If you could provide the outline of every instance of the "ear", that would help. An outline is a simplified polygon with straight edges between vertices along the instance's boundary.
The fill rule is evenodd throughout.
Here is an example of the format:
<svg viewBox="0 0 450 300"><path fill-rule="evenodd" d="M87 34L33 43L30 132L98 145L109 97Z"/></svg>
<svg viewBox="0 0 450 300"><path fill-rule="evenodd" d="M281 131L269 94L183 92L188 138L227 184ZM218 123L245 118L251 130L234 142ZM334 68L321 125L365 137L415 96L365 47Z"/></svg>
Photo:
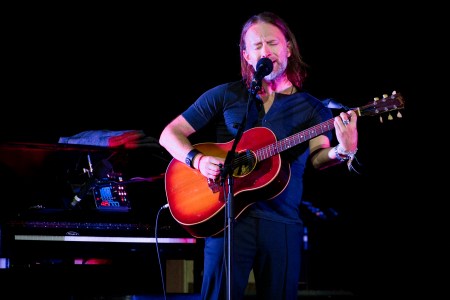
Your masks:
<svg viewBox="0 0 450 300"><path fill-rule="evenodd" d="M290 57L292 53L292 44L289 40L287 43L287 57Z"/></svg>
<svg viewBox="0 0 450 300"><path fill-rule="evenodd" d="M243 57L247 62L248 64L249 62L249 58L250 60L249 55L246 51L247 50L242 50L243 56Z"/></svg>

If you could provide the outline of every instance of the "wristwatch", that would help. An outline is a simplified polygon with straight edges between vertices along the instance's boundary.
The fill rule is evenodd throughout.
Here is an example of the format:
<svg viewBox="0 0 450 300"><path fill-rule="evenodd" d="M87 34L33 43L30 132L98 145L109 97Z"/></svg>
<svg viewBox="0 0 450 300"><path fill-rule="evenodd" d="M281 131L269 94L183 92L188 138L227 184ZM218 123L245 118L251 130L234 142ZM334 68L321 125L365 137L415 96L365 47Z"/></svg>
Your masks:
<svg viewBox="0 0 450 300"><path fill-rule="evenodd" d="M189 167L194 168L193 164L193 160L197 154L201 154L201 152L200 151L196 149L192 149L187 155L185 159L185 162Z"/></svg>

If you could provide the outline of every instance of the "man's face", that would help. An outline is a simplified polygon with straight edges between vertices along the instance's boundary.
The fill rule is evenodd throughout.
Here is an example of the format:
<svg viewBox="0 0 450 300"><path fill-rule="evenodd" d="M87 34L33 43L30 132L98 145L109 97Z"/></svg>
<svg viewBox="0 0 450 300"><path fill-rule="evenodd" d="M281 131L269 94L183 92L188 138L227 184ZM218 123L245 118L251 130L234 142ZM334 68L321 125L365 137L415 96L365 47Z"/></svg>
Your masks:
<svg viewBox="0 0 450 300"><path fill-rule="evenodd" d="M264 78L267 80L272 80L283 74L287 68L288 58L291 54L289 44L286 40L282 32L274 25L260 22L253 25L249 28L245 36L245 40L246 48L243 52L245 60L256 69L256 64L262 57L266 57L272 60L273 64L273 71Z"/></svg>

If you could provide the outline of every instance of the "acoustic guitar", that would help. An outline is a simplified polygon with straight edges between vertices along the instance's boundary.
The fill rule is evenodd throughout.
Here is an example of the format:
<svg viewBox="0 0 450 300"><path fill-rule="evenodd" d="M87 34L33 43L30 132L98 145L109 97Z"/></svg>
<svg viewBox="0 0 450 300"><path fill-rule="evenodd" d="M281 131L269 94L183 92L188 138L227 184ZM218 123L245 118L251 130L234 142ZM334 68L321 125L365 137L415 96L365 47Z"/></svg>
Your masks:
<svg viewBox="0 0 450 300"><path fill-rule="evenodd" d="M290 166L281 159L280 153L286 150L315 137L334 128L334 117L310 128L294 134L281 140L277 140L275 135L270 129L263 127L255 127L244 132L241 139L236 148L231 168L233 176L234 215L237 219L243 211L252 204L263 199L271 200L283 191L290 179ZM209 180L198 171L175 159L171 159L165 174L165 188L169 209L174 219L189 233L195 237L206 237L216 235L226 228L225 215L227 182L219 179L215 181ZM383 113L404 108L404 98L398 93L394 92L389 96L384 94L382 99L375 98L375 100L361 107L351 108L360 116L374 116ZM224 143L203 143L195 144L194 147L206 155L221 157L225 158L232 147L234 140Z"/></svg>

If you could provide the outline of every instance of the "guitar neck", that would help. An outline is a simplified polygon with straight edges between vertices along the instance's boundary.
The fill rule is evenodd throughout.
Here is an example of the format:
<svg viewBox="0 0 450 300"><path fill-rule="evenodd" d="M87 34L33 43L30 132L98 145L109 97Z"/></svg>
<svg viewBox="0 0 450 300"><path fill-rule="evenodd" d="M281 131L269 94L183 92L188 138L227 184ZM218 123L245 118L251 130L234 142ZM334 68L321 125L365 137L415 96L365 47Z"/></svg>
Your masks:
<svg viewBox="0 0 450 300"><path fill-rule="evenodd" d="M334 127L334 118L332 118L307 129L285 138L259 149L255 151L258 161L261 161L278 154L297 145L313 138L325 132L332 130Z"/></svg>
<svg viewBox="0 0 450 300"><path fill-rule="evenodd" d="M261 161L280 153L301 143L311 139L325 132L332 130L334 127L334 118L329 119L312 127L280 140L266 146L255 151L258 161ZM401 94L400 94L395 91L389 96L385 93L382 99L374 98L374 101L360 107L353 108L352 110L356 112L358 116L374 116L391 111L402 109L404 108L404 100Z"/></svg>

